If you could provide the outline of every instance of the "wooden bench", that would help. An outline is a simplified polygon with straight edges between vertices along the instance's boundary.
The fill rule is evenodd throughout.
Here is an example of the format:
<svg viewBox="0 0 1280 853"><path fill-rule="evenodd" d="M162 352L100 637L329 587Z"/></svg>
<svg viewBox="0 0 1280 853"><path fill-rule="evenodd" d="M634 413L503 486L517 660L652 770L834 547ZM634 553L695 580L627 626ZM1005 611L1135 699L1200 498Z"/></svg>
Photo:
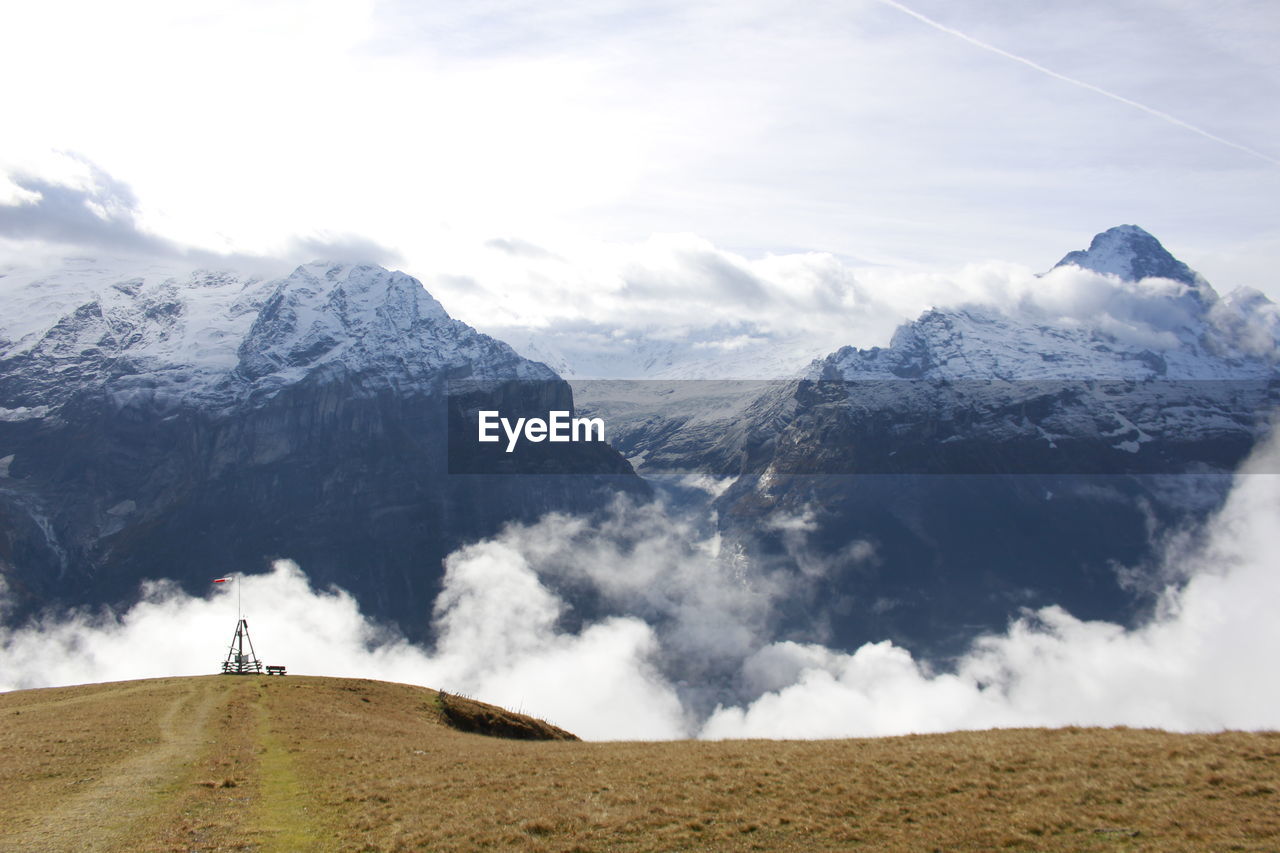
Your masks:
<svg viewBox="0 0 1280 853"><path fill-rule="evenodd" d="M286 667L282 665L267 665L265 668L268 676L278 675L281 676L286 676Z"/></svg>

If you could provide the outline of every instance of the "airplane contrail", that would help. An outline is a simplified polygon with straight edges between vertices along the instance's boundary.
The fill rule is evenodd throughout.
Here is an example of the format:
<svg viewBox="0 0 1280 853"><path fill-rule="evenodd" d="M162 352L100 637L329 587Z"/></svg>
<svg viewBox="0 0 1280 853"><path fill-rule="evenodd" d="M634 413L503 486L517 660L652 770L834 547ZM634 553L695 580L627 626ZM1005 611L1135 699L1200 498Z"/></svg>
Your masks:
<svg viewBox="0 0 1280 853"><path fill-rule="evenodd" d="M882 3L898 10L937 30L953 36L982 49L1019 63L1051 77L1099 94L1216 142L1238 150L1280 167L1280 160L1246 146L1221 137L1176 117L1097 86L1060 73L1027 59L975 38L941 23L909 8L894 0L878 0Z"/></svg>

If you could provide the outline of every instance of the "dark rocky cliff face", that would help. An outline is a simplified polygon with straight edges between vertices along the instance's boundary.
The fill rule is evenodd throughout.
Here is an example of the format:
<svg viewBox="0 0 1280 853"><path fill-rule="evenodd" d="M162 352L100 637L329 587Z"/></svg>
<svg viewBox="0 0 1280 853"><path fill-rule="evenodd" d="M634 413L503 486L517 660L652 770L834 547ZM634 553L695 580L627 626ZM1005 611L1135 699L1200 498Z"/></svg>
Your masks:
<svg viewBox="0 0 1280 853"><path fill-rule="evenodd" d="M713 502L727 550L742 549L761 562L804 574L795 597L781 604L780 624L785 636L850 648L887 638L933 659L961 652L978 633L999 631L1024 609L1058 604L1079 617L1130 624L1152 604L1152 595L1173 578L1159 574L1160 532L1195 526L1222 503L1231 483L1231 474L1266 430L1266 413L1280 402L1280 384L1274 381L1111 383L948 383L896 379L883 382L804 381L776 384L733 422L696 428L709 442L698 452L686 440L694 431L686 428L649 455L667 468L734 480ZM639 428L618 433L624 454L656 436Z"/></svg>
<svg viewBox="0 0 1280 853"><path fill-rule="evenodd" d="M130 599L143 578L174 578L196 592L226 572L262 570L273 557L297 560L317 585L337 584L353 592L367 613L398 623L410 635L421 636L440 582L442 558L461 544L494 534L509 520L531 520L551 510L586 511L606 503L615 490L643 494L647 489L610 448L587 448L574 474L457 475L449 472L446 399L442 394L367 392L341 371L325 371L286 389L261 406L221 416L190 408L162 414L135 406L117 408L101 396L80 398L64 407L55 422L0 423L0 446L15 456L0 494L0 550L12 592L27 605L112 603ZM546 400L507 400L511 411L538 411Z"/></svg>
<svg viewBox="0 0 1280 853"><path fill-rule="evenodd" d="M1081 618L1130 624L1153 603L1151 596L1172 579L1158 574L1160 544L1151 533L1197 524L1221 504L1231 483L1229 472L1152 475L1006 474L867 474L779 473L757 469L745 473L715 502L728 541L749 541L759 555L818 566L802 599L791 603L783 621L789 630L848 649L887 638L930 658L960 653L978 633L999 631L1023 609L1059 605ZM805 532L798 536L787 522L802 518Z"/></svg>

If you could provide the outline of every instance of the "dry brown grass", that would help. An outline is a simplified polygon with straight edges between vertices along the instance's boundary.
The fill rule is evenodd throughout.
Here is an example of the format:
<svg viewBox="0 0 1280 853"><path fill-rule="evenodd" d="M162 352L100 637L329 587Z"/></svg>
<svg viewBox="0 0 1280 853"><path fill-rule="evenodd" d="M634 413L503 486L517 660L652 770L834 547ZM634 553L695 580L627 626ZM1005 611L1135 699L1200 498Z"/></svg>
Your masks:
<svg viewBox="0 0 1280 853"><path fill-rule="evenodd" d="M234 739L227 736L228 720L238 693L214 678L152 680L0 694L0 850L141 850L139 839L155 840L182 828L181 813L195 807L187 789L202 763L217 762Z"/></svg>
<svg viewBox="0 0 1280 853"><path fill-rule="evenodd" d="M468 850L492 848L539 850L997 850L1278 850L1280 843L1280 733L1177 735L1157 731L1114 729L1015 730L820 742L629 743L533 742L486 737L452 730L435 691L378 682L289 676L281 679L216 677L139 682L0 695L0 849L213 850ZM99 785L91 802L115 812L117 800L139 817L95 839L76 818L83 777ZM73 846L27 847L40 826ZM155 779L117 786L143 766ZM497 713L476 705L478 717ZM78 831L58 835L62 823Z"/></svg>

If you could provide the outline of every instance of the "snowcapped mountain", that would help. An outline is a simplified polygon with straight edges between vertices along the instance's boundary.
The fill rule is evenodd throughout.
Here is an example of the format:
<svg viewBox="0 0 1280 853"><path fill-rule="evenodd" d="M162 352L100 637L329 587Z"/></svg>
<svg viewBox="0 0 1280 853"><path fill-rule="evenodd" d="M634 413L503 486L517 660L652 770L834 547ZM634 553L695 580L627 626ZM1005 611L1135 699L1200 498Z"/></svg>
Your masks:
<svg viewBox="0 0 1280 853"><path fill-rule="evenodd" d="M505 412L515 415L573 408L572 391L549 367L518 356L510 347L452 318L415 278L371 265L309 263L282 277L174 269L173 265L76 260L45 270L6 270L0 285L0 531L0 573L21 614L46 605L114 602L136 594L138 580L164 576L195 586L228 571L259 569L271 557L292 556L320 583L337 582L360 598L368 611L420 633L439 582L442 557L462 543L494 533L505 521L535 518L548 510L590 510L618 490L644 492L624 460L605 445L574 447L566 468L589 476L488 477L453 476L450 437L458 394L501 393Z"/></svg>
<svg viewBox="0 0 1280 853"><path fill-rule="evenodd" d="M1269 424L1264 416L1277 402L1276 338L1261 347L1259 320L1274 312L1272 303L1220 300L1209 284L1188 270L1189 285L1164 279L1163 303L1142 305L1143 320L1119 324L1109 315L1093 327L1052 322L1035 305L1011 314L980 307L933 310L899 329L888 348L843 348L810 368L805 379L863 411L913 412L914 419L934 422L933 439L946 447L925 448L927 459L885 445L884 465L903 466L912 458L925 470L939 463L955 471L956 459L967 447L994 464L991 442L1004 442L1001 451L1015 460L1005 470L1181 470L1197 461L1228 468L1240 460ZM1098 450L1107 446L1132 458L1091 457L1088 463L1064 449L1084 443ZM1132 262L1099 239L1107 251L1106 264ZM863 457L858 464L863 471L876 467L876 461ZM1046 454L1032 463L1032 446ZM1188 455L1189 445L1199 442L1202 451Z"/></svg>
<svg viewBox="0 0 1280 853"><path fill-rule="evenodd" d="M1118 471L1149 463L1164 470L1175 454L1162 442L1186 445L1197 441L1234 442L1234 452L1220 448L1204 461L1227 466L1248 449L1268 425L1262 414L1276 404L1277 359L1276 306L1257 294L1240 293L1222 300L1206 280L1169 254L1155 238L1135 226L1119 226L1096 236L1088 252L1073 252L1041 279L1050 298L1037 301L1035 293L1012 312L976 306L930 311L898 330L888 348L843 348L808 369L806 382L825 384L826 404L837 398L863 411L896 411L934 422L933 439L949 447L930 449L928 458L939 461L967 446L1002 441L1009 452L1021 442L1054 452L1029 468L1029 456L1014 454L1025 470L1060 470L1079 461L1056 463L1066 442L1087 442L1133 455L1116 461ZM1083 271L1094 274L1068 284L1093 290L1098 307L1091 325L1054 318L1052 290ZM1170 274L1168 278L1129 278L1151 269ZM894 451L894 465L904 464L907 455ZM858 464L863 471L877 463L864 457Z"/></svg>
<svg viewBox="0 0 1280 853"><path fill-rule="evenodd" d="M834 641L851 646L886 635L909 646L944 654L961 647L979 628L998 630L1019 607L1059 603L1078 615L1124 621L1144 605L1142 566L1154 553L1150 531L1195 524L1222 500L1232 471L1269 427L1269 414L1280 404L1275 305L1252 291L1220 298L1210 285L1133 225L1099 234L1089 251L1070 254L1013 306L972 305L930 310L899 328L888 348L845 347L812 364L800 379L767 383L687 383L683 394L655 383L587 383L578 387L585 406L613 413L615 444L644 472L694 472L721 485L714 502L726 540L823 566L807 600L797 605L795 630L821 623ZM1132 278L1154 269L1176 277Z"/></svg>
<svg viewBox="0 0 1280 853"><path fill-rule="evenodd" d="M1239 291L1222 300L1206 280L1168 253L1155 238L1136 226L1125 225L1098 234L1088 251L1070 253L1041 279L1045 292L1027 298L1012 312L978 305L927 311L915 321L898 328L888 349L845 347L809 369L807 378L850 381L899 378L949 380L1215 380L1269 379L1277 376L1278 307L1255 291ZM1096 305L1089 322L1056 317L1053 289L1084 289ZM1078 281L1069 280L1080 269L1101 274Z"/></svg>
<svg viewBox="0 0 1280 853"><path fill-rule="evenodd" d="M1163 278L1183 283L1194 291L1207 284L1203 278L1167 251L1157 239L1140 227L1133 225L1120 225L1095 235L1088 249L1069 252L1055 267L1072 266L1104 274L1117 276L1121 280L1136 282L1147 278Z"/></svg>
<svg viewBox="0 0 1280 853"><path fill-rule="evenodd" d="M944 310L931 310L898 330L888 348L843 348L807 370L808 378L852 381L878 379L940 379L1050 380L1054 379L1147 380L1158 378L1188 380L1267 378L1276 374L1274 359L1250 350L1248 339L1236 340L1232 329L1215 328L1208 320L1208 309L1174 329L1154 329L1149 339L1134 343L1098 328L1058 325L982 307L966 307Z"/></svg>
<svg viewBox="0 0 1280 853"><path fill-rule="evenodd" d="M1120 226L1096 236L1089 251L1073 253L1037 280L1038 288L1009 309L977 304L930 310L898 329L888 347L843 347L808 366L799 382L748 383L731 381L680 383L575 382L581 404L612 422L617 446L644 469L713 470L719 477L739 474L722 466L751 455L747 449L771 436L820 398L829 419L840 406L854 422L908 435L910 420L932 423L932 441L946 443L945 452L924 444L925 457L885 445L883 460L857 454L858 470L899 470L910 458L927 467L972 445L986 447L998 440L1019 440L1055 452L1074 438L1134 455L1120 460L1128 468L1141 463L1164 464L1156 441L1231 436L1236 448L1226 458L1235 458L1257 439L1276 381L1280 308L1255 291L1238 291L1223 299L1203 278L1168 253L1155 238L1135 226ZM846 470L854 457L827 442L797 440L792 426L775 459L791 470ZM1082 463L1079 458L1058 452L1035 463L1036 471ZM849 436L850 446L883 445L887 437ZM1130 278L1144 270L1160 270L1178 278ZM866 419L849 412L880 412L879 418Z"/></svg>
<svg viewBox="0 0 1280 853"><path fill-rule="evenodd" d="M415 278L375 266L317 263L301 266L283 278L269 279L220 271L182 271L158 265L121 269L86 259L71 259L59 270L10 270L0 280L0 295L8 309L0 320L0 397L11 409L53 407L91 388L102 388L119 403L144 399L159 407L191 405L224 409L292 384L318 369L341 370L387 388L405 383L425 383L442 375L486 381L518 379L548 381L558 378L548 367L521 358L508 346L450 317Z"/></svg>

